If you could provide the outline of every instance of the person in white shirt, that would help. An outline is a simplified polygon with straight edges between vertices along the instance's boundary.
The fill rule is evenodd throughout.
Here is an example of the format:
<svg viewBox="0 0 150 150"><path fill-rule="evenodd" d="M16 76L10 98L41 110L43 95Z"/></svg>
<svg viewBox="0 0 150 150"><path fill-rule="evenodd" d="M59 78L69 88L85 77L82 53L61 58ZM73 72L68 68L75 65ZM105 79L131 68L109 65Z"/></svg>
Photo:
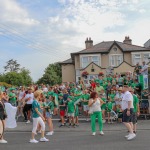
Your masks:
<svg viewBox="0 0 150 150"><path fill-rule="evenodd" d="M26 124L27 123L30 123L30 119L32 107L33 100L34 98L34 94L32 93L32 89L30 88L29 87L28 92L25 97L24 99L25 101L25 105L23 109L23 113L24 113L25 120L27 120Z"/></svg>
<svg viewBox="0 0 150 150"><path fill-rule="evenodd" d="M133 122L132 124L133 118L133 112L134 108L133 103L133 98L132 94L128 91L129 87L126 85L124 85L122 90L124 94L123 95L122 102L123 118L122 120L127 129L128 129L129 133L127 136L124 136L128 139L126 140L131 140L135 138L136 136L133 132Z"/></svg>
<svg viewBox="0 0 150 150"><path fill-rule="evenodd" d="M143 65L141 70L141 74L144 75L148 75L148 64L147 66L145 61L143 61Z"/></svg>
<svg viewBox="0 0 150 150"><path fill-rule="evenodd" d="M18 97L18 116L16 117L18 117L22 116L22 112L23 98L24 98L26 94L25 93L25 88L22 86L19 92Z"/></svg>

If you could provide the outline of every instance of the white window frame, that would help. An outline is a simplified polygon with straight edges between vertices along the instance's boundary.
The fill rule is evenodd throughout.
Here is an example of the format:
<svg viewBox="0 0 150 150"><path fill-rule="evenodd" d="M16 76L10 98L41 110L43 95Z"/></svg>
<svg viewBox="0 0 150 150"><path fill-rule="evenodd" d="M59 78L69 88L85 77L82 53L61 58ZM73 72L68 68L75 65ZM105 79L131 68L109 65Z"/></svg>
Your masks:
<svg viewBox="0 0 150 150"><path fill-rule="evenodd" d="M109 65L113 67L116 67L120 65L123 61L123 54L110 54L109 57ZM112 56L122 56L122 61L119 65L118 62L116 65L116 59L113 65L112 62Z"/></svg>
<svg viewBox="0 0 150 150"><path fill-rule="evenodd" d="M98 64L96 65L101 66L101 54L88 54L84 55L80 55L80 66L81 68L85 68L92 62L94 61L90 61L90 59L88 65L83 67L83 65L82 58L85 57L91 57L95 56L98 57Z"/></svg>
<svg viewBox="0 0 150 150"><path fill-rule="evenodd" d="M134 63L134 56L135 54L139 54L141 58L140 57L140 62L139 62L141 65L143 60L144 62L144 54L149 54L150 57L150 52L133 52L131 53L132 57L132 64L133 66L137 64Z"/></svg>

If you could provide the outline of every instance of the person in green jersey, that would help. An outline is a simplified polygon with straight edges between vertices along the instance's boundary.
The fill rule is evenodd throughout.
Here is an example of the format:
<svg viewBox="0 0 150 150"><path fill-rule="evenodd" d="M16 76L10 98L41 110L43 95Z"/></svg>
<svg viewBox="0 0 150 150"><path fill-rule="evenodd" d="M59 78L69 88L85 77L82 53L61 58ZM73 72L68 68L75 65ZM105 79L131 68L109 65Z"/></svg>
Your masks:
<svg viewBox="0 0 150 150"><path fill-rule="evenodd" d="M79 113L81 113L82 109L82 100L81 102L82 95L82 91L80 86L77 86L77 90L75 91L74 96L76 100L79 100L79 102L77 106L78 108L79 106Z"/></svg>
<svg viewBox="0 0 150 150"><path fill-rule="evenodd" d="M129 87L129 91L133 96L133 104L134 108L133 112L134 110L133 119L133 131L136 135L137 127L137 118L140 114L139 100L138 98L134 93L134 89L130 88Z"/></svg>
<svg viewBox="0 0 150 150"><path fill-rule="evenodd" d="M101 90L104 90L103 86L100 86L100 83L97 83L96 86L95 90L98 94L98 96L101 92Z"/></svg>
<svg viewBox="0 0 150 150"><path fill-rule="evenodd" d="M64 117L65 117L66 103L63 98L63 94L61 94L63 93L59 94L59 109L61 121L61 125L58 127L63 127L65 125L65 121Z"/></svg>
<svg viewBox="0 0 150 150"><path fill-rule="evenodd" d="M118 83L119 87L122 87L124 84L124 79L121 74L120 76L119 74L118 79Z"/></svg>
<svg viewBox="0 0 150 150"><path fill-rule="evenodd" d="M54 108L54 102L52 97L50 95L49 99L46 100L46 106L43 108L45 108L47 123L48 123L49 131L46 135L53 135L54 134L53 127L52 117Z"/></svg>
<svg viewBox="0 0 150 150"><path fill-rule="evenodd" d="M83 104L83 109L86 119L87 122L88 120L88 115L89 117L88 113L89 109L88 103L90 98L90 93L89 95L88 90L84 90L83 93L82 97L81 97Z"/></svg>
<svg viewBox="0 0 150 150"><path fill-rule="evenodd" d="M144 114L148 114L149 112L149 99L148 101L149 97L150 94L147 89L146 89L142 91L141 96L142 96L141 107Z"/></svg>
<svg viewBox="0 0 150 150"><path fill-rule="evenodd" d="M113 105L114 108L115 106L115 98L116 94L114 90L115 89L111 89L111 93L107 96L110 98Z"/></svg>
<svg viewBox="0 0 150 150"><path fill-rule="evenodd" d="M112 83L112 79L111 75L108 75L107 77L107 81L111 83Z"/></svg>
<svg viewBox="0 0 150 150"><path fill-rule="evenodd" d="M108 103L106 105L106 109L108 117L108 123L112 123L112 121L110 117L111 112L113 108L113 104L112 103L111 98L108 98Z"/></svg>
<svg viewBox="0 0 150 150"><path fill-rule="evenodd" d="M11 91L9 94L9 101L11 104L11 105L16 107L17 105L17 97L15 93L15 89L13 88L9 90Z"/></svg>
<svg viewBox="0 0 150 150"><path fill-rule="evenodd" d="M45 119L41 113L41 111L39 101L41 99L42 95L42 90L38 90L34 92L34 99L32 105L32 112L33 122L32 137L30 140L30 143L38 143L37 139L36 141L35 139L36 131L39 123L41 127L41 137L40 141L43 142L45 142L50 141L44 137L45 131L45 122L44 124Z"/></svg>
<svg viewBox="0 0 150 150"><path fill-rule="evenodd" d="M101 106L103 119L103 123L107 122L106 121L105 115L106 109L106 96L105 98L102 92L100 95L101 100L104 102Z"/></svg>
<svg viewBox="0 0 150 150"><path fill-rule="evenodd" d="M69 127L71 127L71 125L73 125L75 128L75 120L74 122L75 110L74 101L73 101L71 96L70 95L67 99L68 103L67 104L67 108L69 120ZM71 123L72 123L72 124L71 124Z"/></svg>

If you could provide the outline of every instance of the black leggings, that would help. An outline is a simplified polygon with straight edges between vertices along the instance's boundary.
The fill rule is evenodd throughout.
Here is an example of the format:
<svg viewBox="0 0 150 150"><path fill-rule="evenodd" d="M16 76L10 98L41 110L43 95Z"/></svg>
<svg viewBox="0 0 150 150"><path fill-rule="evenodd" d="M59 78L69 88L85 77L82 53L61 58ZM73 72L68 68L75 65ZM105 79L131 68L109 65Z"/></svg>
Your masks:
<svg viewBox="0 0 150 150"><path fill-rule="evenodd" d="M25 104L24 109L23 107L23 112L25 120L29 119L27 118L28 114L28 111L32 110L32 104Z"/></svg>

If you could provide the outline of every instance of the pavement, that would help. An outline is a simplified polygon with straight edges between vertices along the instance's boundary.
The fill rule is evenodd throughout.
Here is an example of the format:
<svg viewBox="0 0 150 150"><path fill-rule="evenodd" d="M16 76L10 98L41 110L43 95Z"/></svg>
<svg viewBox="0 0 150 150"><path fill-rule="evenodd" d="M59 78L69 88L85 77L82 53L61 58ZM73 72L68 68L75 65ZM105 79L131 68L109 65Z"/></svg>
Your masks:
<svg viewBox="0 0 150 150"><path fill-rule="evenodd" d="M127 135L127 131L122 123L104 124L104 131L105 135L101 137L98 133L98 125L97 128L97 132L96 136L91 136L90 122L85 122L87 121L82 120L79 127L74 128L70 128L66 127L59 128L59 124L57 120L54 120L54 135L52 136L45 136L51 141L44 143L31 144L30 145L29 140L31 136L32 124L33 123L27 124L23 122L17 122L18 126L14 129L6 129L6 131L4 137L8 140L8 144L0 144L0 150L41 150L45 149L60 150L128 150L150 150L150 144L149 140L150 130L150 120L140 120L138 123L138 130L136 139L135 139L131 141L127 141L123 136ZM39 133L36 137L37 141L41 138ZM48 128L45 129L48 131Z"/></svg>

